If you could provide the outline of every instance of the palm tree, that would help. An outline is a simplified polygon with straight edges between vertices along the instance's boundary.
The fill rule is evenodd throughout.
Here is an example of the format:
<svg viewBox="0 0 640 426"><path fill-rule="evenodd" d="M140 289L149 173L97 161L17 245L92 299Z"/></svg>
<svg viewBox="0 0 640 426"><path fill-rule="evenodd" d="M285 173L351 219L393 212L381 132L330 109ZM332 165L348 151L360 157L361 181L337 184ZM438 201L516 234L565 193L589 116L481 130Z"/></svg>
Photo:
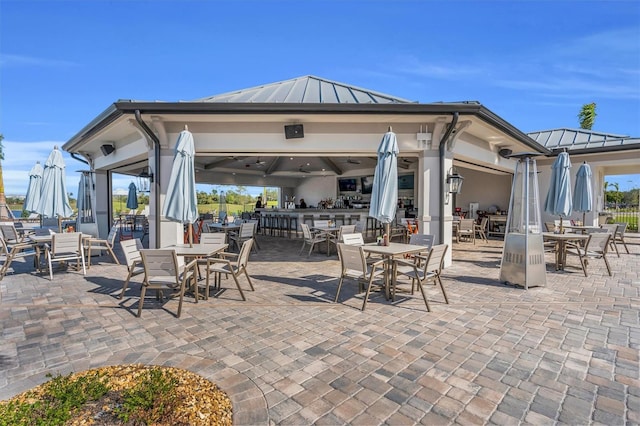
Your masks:
<svg viewBox="0 0 640 426"><path fill-rule="evenodd" d="M9 208L8 208L6 199L5 195L4 184L2 173L2 165L1 161L4 160L4 155L2 141L5 137L0 133L0 219L8 219L12 218L12 215Z"/></svg>
<svg viewBox="0 0 640 426"><path fill-rule="evenodd" d="M578 116L580 124L581 129L591 130L594 123L597 115L596 111L596 103L584 104Z"/></svg>

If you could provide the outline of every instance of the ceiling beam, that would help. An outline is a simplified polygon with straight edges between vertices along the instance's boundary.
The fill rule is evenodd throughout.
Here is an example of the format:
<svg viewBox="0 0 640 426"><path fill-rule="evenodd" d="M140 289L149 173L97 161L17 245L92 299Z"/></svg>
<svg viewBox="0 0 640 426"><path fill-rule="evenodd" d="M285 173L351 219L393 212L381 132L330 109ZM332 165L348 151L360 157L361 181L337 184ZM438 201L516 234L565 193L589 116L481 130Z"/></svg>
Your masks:
<svg viewBox="0 0 640 426"><path fill-rule="evenodd" d="M275 159L267 168L265 172L266 175L269 175L275 172L279 166L282 161L282 157L278 156L279 157L275 157Z"/></svg>
<svg viewBox="0 0 640 426"><path fill-rule="evenodd" d="M342 169L331 159L328 157L319 157L319 159L327 165L332 171L338 175L342 175L344 173Z"/></svg>

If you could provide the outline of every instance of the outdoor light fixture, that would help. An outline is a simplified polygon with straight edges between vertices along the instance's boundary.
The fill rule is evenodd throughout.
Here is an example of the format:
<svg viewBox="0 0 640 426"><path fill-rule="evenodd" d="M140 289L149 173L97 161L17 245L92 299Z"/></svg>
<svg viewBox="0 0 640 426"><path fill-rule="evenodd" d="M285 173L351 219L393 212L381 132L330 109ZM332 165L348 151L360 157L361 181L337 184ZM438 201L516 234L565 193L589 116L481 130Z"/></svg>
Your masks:
<svg viewBox="0 0 640 426"><path fill-rule="evenodd" d="M139 192L150 192L150 183L153 183L154 179L154 175L153 174L148 167L143 169L141 173L137 176L138 185L137 186Z"/></svg>
<svg viewBox="0 0 640 426"><path fill-rule="evenodd" d="M460 194L464 178L460 175L455 167L451 167L447 173L446 182L447 186L446 193L446 198L445 203L448 204L449 202L449 194Z"/></svg>
<svg viewBox="0 0 640 426"><path fill-rule="evenodd" d="M102 144L100 148L104 156L105 156L109 155L115 151L115 145L113 144Z"/></svg>

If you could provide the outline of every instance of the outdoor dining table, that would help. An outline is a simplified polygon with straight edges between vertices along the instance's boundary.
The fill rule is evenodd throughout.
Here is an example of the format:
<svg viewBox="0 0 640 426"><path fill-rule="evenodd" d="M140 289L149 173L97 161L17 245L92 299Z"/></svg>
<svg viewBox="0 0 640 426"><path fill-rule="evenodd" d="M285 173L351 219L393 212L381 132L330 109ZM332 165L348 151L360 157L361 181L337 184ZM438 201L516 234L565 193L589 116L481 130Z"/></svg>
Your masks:
<svg viewBox="0 0 640 426"><path fill-rule="evenodd" d="M568 243L580 243L585 241L589 238L589 234L565 233L542 232L544 241L551 241L556 242L555 256L556 270L564 270L566 263L566 252Z"/></svg>
<svg viewBox="0 0 640 426"><path fill-rule="evenodd" d="M330 254L330 242L332 238L337 238L337 235L340 230L340 227L330 226L332 227L322 227L324 226L316 227L315 226L310 229L313 231L320 231L320 232L325 234L326 238L327 246L327 256L331 255Z"/></svg>
<svg viewBox="0 0 640 426"><path fill-rule="evenodd" d="M238 232L240 228L240 224L231 223L227 224L219 223L209 223L208 225L209 231L218 232L225 232L227 235L232 232Z"/></svg>
<svg viewBox="0 0 640 426"><path fill-rule="evenodd" d="M169 246L166 248L175 250L176 255L185 257L185 261L190 258L210 257L222 252L228 248L228 244L209 244L198 243L194 244L178 244ZM191 290L198 299L200 297L196 287ZM198 267L198 276L200 276L200 272Z"/></svg>
<svg viewBox="0 0 640 426"><path fill-rule="evenodd" d="M366 253L376 254L381 256L386 259L384 277L385 283L385 295L388 300L389 298L389 290L392 279L395 279L395 264L393 261L393 257L416 253L429 250L426 246L408 244L404 243L390 242L389 245L379 245L376 243L369 243L364 245L363 248Z"/></svg>
<svg viewBox="0 0 640 426"><path fill-rule="evenodd" d="M34 264L40 273L42 269L41 262L42 252L44 244L48 244L52 242L52 233L42 234L31 234L27 236L27 241L33 244L35 249L35 253ZM83 241L94 237L91 235L92 234L82 234Z"/></svg>
<svg viewBox="0 0 640 426"><path fill-rule="evenodd" d="M602 231L602 228L598 226L589 226L569 225L564 225L563 228L570 229L575 231L579 231L583 234L586 234L590 232L590 231L594 231L598 230Z"/></svg>

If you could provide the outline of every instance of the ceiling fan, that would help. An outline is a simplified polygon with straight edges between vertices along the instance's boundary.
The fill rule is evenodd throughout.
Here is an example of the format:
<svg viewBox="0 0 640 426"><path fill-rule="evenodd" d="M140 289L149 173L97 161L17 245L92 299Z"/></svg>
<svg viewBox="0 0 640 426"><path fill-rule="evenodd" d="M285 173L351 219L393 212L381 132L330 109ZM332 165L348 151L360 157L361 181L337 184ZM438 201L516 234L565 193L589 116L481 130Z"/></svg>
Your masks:
<svg viewBox="0 0 640 426"><path fill-rule="evenodd" d="M299 168L299 172L303 173L307 173L307 174L311 173L310 171L303 169L304 165L301 165Z"/></svg>
<svg viewBox="0 0 640 426"><path fill-rule="evenodd" d="M360 163L361 165L361 161L356 159L351 159L353 158L349 157L348 156L347 163L359 165Z"/></svg>
<svg viewBox="0 0 640 426"><path fill-rule="evenodd" d="M257 159L255 163L257 165L263 165L267 162L265 161L261 161L259 156L258 158L257 156Z"/></svg>

